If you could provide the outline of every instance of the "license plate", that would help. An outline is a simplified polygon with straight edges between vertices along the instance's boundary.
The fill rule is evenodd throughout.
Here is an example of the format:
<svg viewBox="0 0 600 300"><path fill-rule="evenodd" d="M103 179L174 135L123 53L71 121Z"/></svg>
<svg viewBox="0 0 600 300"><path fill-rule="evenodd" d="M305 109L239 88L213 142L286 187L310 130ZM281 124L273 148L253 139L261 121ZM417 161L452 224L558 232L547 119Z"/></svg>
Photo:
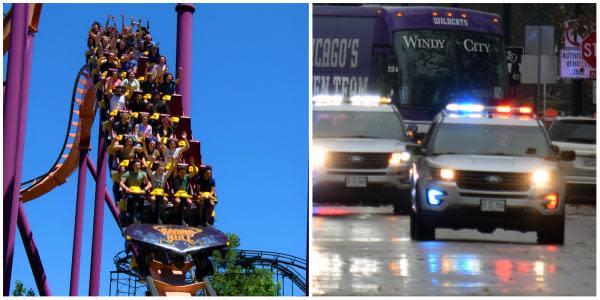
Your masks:
<svg viewBox="0 0 600 300"><path fill-rule="evenodd" d="M491 199L481 199L481 211L488 212L504 212L505 210L505 200Z"/></svg>
<svg viewBox="0 0 600 300"><path fill-rule="evenodd" d="M367 177L365 176L346 176L346 187L353 188L363 188L367 187Z"/></svg>
<svg viewBox="0 0 600 300"><path fill-rule="evenodd" d="M594 158L583 158L583 165L585 166L592 167L596 167L596 159Z"/></svg>

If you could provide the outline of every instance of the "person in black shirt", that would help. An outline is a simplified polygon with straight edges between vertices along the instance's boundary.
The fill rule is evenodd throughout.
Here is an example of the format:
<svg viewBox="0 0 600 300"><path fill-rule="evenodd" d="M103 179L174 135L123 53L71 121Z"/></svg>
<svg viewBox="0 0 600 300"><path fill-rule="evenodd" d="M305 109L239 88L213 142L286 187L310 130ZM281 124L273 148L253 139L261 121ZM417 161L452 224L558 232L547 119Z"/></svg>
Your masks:
<svg viewBox="0 0 600 300"><path fill-rule="evenodd" d="M153 93L157 91L158 89L158 85L155 81L155 75L152 73L148 73L145 81L141 84L141 88L144 94Z"/></svg>
<svg viewBox="0 0 600 300"><path fill-rule="evenodd" d="M116 60L115 54L111 52L109 54L108 52L107 60L103 63L101 65L99 69L100 73L101 74L110 69L117 69L119 68L119 64Z"/></svg>
<svg viewBox="0 0 600 300"><path fill-rule="evenodd" d="M216 184L214 178L212 178L212 166L204 166L200 171L193 179L194 188L198 203L199 224L204 227L214 225L214 219L212 216L217 200L215 188Z"/></svg>
<svg viewBox="0 0 600 300"><path fill-rule="evenodd" d="M158 92L153 92L150 104L152 105L152 110L154 113L165 114L169 114L169 110L168 106L161 98L161 94Z"/></svg>
<svg viewBox="0 0 600 300"><path fill-rule="evenodd" d="M129 106L130 110L134 112L149 112L148 107L148 101L146 101L141 93L137 93L135 97L130 101Z"/></svg>
<svg viewBox="0 0 600 300"><path fill-rule="evenodd" d="M158 44L154 45L150 45L148 49L148 62L152 64L154 64L158 63L159 60L161 55L160 54L160 50Z"/></svg>
<svg viewBox="0 0 600 300"><path fill-rule="evenodd" d="M170 118L168 116L164 116L161 120L161 124L157 126L156 127L156 131L155 131L157 139L160 141L161 138L165 137L169 139L173 138L174 132L174 127L172 126Z"/></svg>
<svg viewBox="0 0 600 300"><path fill-rule="evenodd" d="M129 135L133 133L134 128L130 115L128 111L123 111L120 115L120 120L114 123L113 130L113 135L111 136L115 137L118 135Z"/></svg>
<svg viewBox="0 0 600 300"><path fill-rule="evenodd" d="M175 87L178 83L179 79L175 80L174 79L172 74L171 73L167 73L163 82L159 86L159 91L165 95L171 95L175 93Z"/></svg>

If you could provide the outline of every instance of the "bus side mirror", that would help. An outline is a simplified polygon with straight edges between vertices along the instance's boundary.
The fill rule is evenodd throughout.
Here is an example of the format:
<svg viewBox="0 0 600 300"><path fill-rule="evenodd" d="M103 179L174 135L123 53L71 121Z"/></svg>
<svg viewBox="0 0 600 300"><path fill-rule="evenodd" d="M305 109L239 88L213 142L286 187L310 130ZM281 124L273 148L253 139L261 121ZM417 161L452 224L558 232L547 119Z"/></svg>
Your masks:
<svg viewBox="0 0 600 300"><path fill-rule="evenodd" d="M418 128L417 127L415 124L411 124L407 126L407 135L411 141L414 141L417 133Z"/></svg>
<svg viewBox="0 0 600 300"><path fill-rule="evenodd" d="M574 161L576 156L574 151L561 151L560 154L560 160L565 161Z"/></svg>

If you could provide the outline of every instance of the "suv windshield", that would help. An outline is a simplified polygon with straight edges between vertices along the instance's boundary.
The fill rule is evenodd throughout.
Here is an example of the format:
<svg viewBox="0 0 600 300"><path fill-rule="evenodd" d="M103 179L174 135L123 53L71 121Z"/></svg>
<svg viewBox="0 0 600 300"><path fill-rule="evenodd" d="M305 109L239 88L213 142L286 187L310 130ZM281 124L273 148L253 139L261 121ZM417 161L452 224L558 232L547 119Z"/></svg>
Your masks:
<svg viewBox="0 0 600 300"><path fill-rule="evenodd" d="M480 125L478 124L446 124L442 123L439 128L432 142L432 154L455 154L478 155L496 155L519 156L533 155L543 157L548 156L550 152L548 144L544 133L540 128L531 126ZM534 152L529 148L536 149Z"/></svg>
<svg viewBox="0 0 600 300"><path fill-rule="evenodd" d="M398 84L396 92L398 104L413 107L431 108L435 111L439 111L449 102L465 100L487 103L504 98L507 75L503 46L501 39L494 35L474 32L460 31L428 30L407 30L396 32L394 41L396 53L398 60Z"/></svg>
<svg viewBox="0 0 600 300"><path fill-rule="evenodd" d="M551 140L561 142L577 143L592 144L596 144L596 122L591 120L561 120L555 122L549 133Z"/></svg>
<svg viewBox="0 0 600 300"><path fill-rule="evenodd" d="M357 111L314 111L313 120L313 138L364 138L387 139L405 140L405 135L400 116L394 112L379 112Z"/></svg>

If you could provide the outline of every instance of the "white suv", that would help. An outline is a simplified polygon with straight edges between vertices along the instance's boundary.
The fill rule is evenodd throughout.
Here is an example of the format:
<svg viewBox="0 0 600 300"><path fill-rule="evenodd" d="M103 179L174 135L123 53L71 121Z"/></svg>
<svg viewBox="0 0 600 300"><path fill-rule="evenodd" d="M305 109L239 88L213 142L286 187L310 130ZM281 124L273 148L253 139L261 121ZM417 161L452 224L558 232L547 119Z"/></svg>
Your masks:
<svg viewBox="0 0 600 300"><path fill-rule="evenodd" d="M410 154L405 150L408 140L402 118L396 108L387 101L381 101L379 97L354 97L349 101L342 101L342 97L322 97L316 96L314 100L313 116L313 199L315 203L324 202L344 202L349 200L372 204L393 203L395 213L408 212L410 206L408 173L411 165Z"/></svg>
<svg viewBox="0 0 600 300"><path fill-rule="evenodd" d="M569 162L561 162L564 169L567 182L567 197L573 199L578 198L595 199L596 195L596 119L587 117L557 117L550 125L548 131L552 143L561 150L568 150L575 151L576 155L576 160Z"/></svg>
<svg viewBox="0 0 600 300"><path fill-rule="evenodd" d="M533 115L529 107L513 108L505 106L486 108L480 105L462 105L451 104L436 117L422 145L410 147L416 157L411 178L411 191L413 202L413 211L411 215L411 237L417 240L435 240L435 227L443 227L455 229L470 228L489 233L498 228L523 231L537 231L539 243L564 244L565 207L565 180L558 160L572 161L575 155L573 151L556 152L553 148L542 123Z"/></svg>

